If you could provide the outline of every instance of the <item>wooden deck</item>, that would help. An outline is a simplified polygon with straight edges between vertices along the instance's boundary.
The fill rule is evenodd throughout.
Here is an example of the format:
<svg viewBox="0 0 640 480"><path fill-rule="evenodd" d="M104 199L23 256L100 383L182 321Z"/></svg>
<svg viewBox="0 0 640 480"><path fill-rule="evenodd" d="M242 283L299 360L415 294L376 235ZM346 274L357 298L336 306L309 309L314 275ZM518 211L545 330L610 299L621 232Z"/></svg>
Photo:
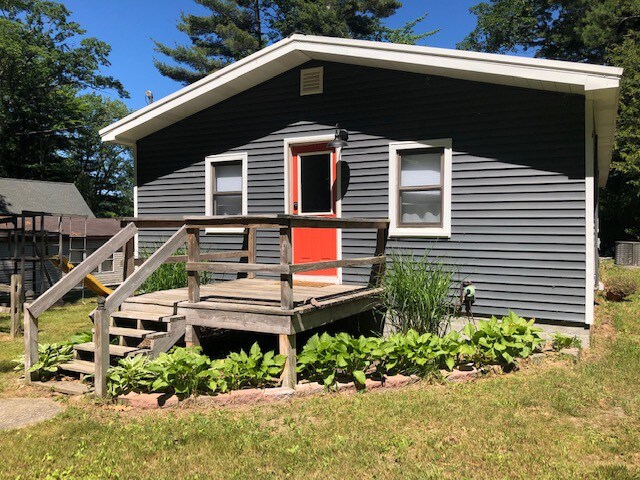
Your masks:
<svg viewBox="0 0 640 480"><path fill-rule="evenodd" d="M190 303L188 299L188 288L183 288L156 292L129 297L122 305L122 309L163 313L173 315L185 315L187 325L267 333L291 335L360 313L370 311L379 304L378 297L381 289L376 287L353 285L333 285L293 282L293 309L281 309L281 288L280 281L266 279L248 278L208 284L200 286L200 302Z"/></svg>

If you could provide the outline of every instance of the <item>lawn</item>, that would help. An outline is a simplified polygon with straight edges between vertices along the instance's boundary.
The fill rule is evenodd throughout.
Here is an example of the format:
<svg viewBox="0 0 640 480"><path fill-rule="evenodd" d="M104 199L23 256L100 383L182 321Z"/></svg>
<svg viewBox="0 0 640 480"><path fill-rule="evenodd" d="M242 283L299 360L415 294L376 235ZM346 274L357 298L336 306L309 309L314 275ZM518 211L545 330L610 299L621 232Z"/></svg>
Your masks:
<svg viewBox="0 0 640 480"><path fill-rule="evenodd" d="M288 402L252 407L215 409L185 408L162 411L136 411L84 401L68 402L67 412L53 420L21 430L0 433L0 478L160 478L411 478L562 479L567 478L612 479L640 478L640 294L623 303L609 303L600 298L592 347L578 363L566 357L547 361L541 366L529 366L516 373L457 385L429 385L426 381L405 389L359 394L330 394ZM76 304L68 308L52 311L42 320L43 341L67 338L69 334L89 327L85 315L93 306ZM9 360L19 353L21 342L2 340L0 395L33 394L32 389L14 389L16 374L8 370Z"/></svg>

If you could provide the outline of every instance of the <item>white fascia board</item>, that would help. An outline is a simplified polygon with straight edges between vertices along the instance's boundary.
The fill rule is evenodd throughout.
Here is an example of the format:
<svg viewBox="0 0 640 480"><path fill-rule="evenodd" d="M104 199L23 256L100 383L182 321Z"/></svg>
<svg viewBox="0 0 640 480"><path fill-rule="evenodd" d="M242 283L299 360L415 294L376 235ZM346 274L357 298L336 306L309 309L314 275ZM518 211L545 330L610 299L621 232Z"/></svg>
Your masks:
<svg viewBox="0 0 640 480"><path fill-rule="evenodd" d="M100 130L103 141L122 143L129 143L145 136L272 78L311 59L315 59L382 68L438 75L456 78L529 88L584 94L588 91L618 89L621 69L613 67L444 49L367 41L298 35L293 35L222 69Z"/></svg>

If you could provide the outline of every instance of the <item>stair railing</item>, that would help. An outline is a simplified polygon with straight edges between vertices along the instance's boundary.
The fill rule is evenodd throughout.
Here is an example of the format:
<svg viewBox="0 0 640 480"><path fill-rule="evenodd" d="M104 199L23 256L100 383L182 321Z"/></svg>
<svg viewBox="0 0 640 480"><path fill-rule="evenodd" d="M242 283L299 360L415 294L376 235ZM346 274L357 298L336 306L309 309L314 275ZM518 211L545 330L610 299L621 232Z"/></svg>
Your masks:
<svg viewBox="0 0 640 480"><path fill-rule="evenodd" d="M107 372L110 366L109 345L109 318L142 284L146 279L164 263L184 244L187 237L187 228L182 226L136 270L128 276L120 286L102 302L98 303L98 308L93 312L94 328L95 333L94 337L95 349L94 355L95 367L95 392L97 396L104 397L107 393Z"/></svg>
<svg viewBox="0 0 640 480"><path fill-rule="evenodd" d="M129 224L121 230L92 254L59 280L35 300L24 304L24 330L25 352L25 375L27 382L33 381L33 374L28 370L39 361L38 350L38 317L57 302L94 270L115 252L123 247L128 241L134 237L138 230L135 225ZM27 293L28 298L32 299L32 292Z"/></svg>

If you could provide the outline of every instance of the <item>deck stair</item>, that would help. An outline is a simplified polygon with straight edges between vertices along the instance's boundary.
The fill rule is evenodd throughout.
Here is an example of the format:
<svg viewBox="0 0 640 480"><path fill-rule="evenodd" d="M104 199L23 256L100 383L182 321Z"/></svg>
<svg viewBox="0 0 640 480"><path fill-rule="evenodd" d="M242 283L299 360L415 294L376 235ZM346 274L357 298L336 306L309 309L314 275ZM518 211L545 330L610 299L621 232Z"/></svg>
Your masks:
<svg viewBox="0 0 640 480"><path fill-rule="evenodd" d="M146 355L153 358L163 352L167 351L184 337L186 326L185 316L179 315L171 315L164 312L157 312L125 310L114 312L111 317L109 331L111 343L109 347L110 363L115 365L119 359L140 354ZM61 370L78 376L82 379L87 376L95 374L95 365L94 360L95 342L88 342L74 345L74 358L70 361L59 366Z"/></svg>

